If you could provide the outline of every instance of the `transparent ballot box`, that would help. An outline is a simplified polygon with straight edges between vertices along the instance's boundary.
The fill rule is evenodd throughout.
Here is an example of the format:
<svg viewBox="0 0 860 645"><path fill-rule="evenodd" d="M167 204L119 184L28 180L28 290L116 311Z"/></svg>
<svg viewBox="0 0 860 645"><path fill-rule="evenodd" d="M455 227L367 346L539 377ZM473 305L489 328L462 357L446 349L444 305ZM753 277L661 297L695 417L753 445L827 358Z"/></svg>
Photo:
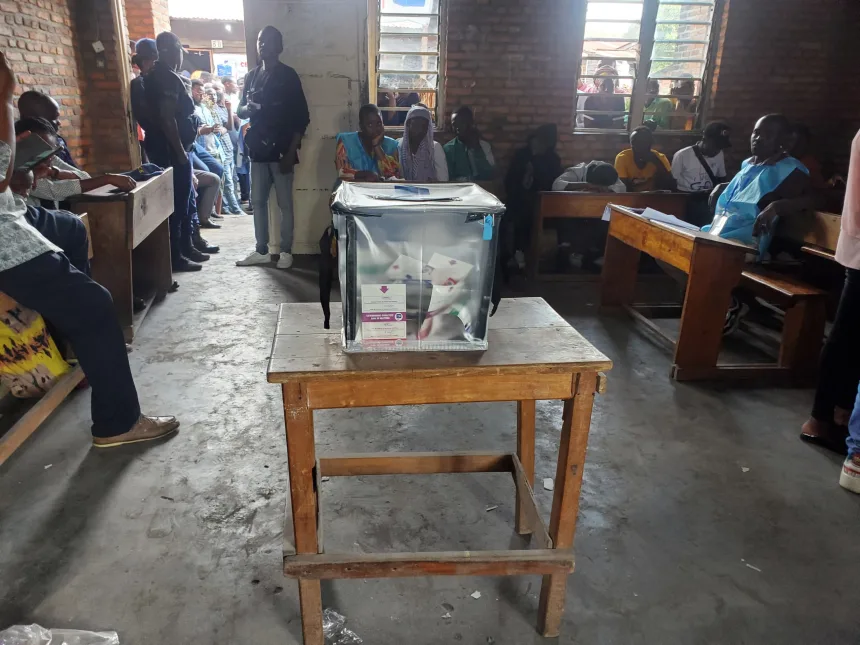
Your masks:
<svg viewBox="0 0 860 645"><path fill-rule="evenodd" d="M333 218L338 237L338 266L343 306L342 345L346 352L486 350L488 320L490 311L500 224L504 206L496 197L474 184L430 184L342 183L334 194L332 205Z"/></svg>

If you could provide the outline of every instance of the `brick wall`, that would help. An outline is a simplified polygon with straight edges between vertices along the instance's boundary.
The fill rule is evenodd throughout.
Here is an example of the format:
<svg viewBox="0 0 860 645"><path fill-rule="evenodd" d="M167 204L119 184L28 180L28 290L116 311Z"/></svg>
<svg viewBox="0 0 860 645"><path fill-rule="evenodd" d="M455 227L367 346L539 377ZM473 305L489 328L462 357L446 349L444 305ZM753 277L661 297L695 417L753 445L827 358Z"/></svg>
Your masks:
<svg viewBox="0 0 860 645"><path fill-rule="evenodd" d="M125 8L128 26L129 38L135 41L143 37L153 38L163 31L170 31L170 23L167 0L125 0Z"/></svg>
<svg viewBox="0 0 860 645"><path fill-rule="evenodd" d="M69 4L64 0L1 0L0 5L0 47L5 53L16 75L18 84L17 94L32 89L40 90L50 95L60 104L62 128L74 157L80 160L84 159L80 135L82 102L81 98L82 86L78 79L78 63Z"/></svg>
<svg viewBox="0 0 860 645"><path fill-rule="evenodd" d="M132 167L133 161L130 150L128 135L131 127L130 108L121 91L128 70L120 70L117 61L118 47L128 48L128 38L125 28L125 17L120 15L121 33L117 33L111 11L111 0L75 0L74 16L76 40L79 44L80 58L80 78L85 79L85 88L82 96L84 117L81 130L81 144L88 171L95 173L114 172ZM100 40L105 49L103 53L96 53L92 47L92 42Z"/></svg>
<svg viewBox="0 0 860 645"><path fill-rule="evenodd" d="M449 0L446 113L464 103L474 108L483 136L490 141L504 165L514 149L524 144L528 133L542 123L557 123L561 135L559 151L565 164L601 158L610 162L626 142L626 135L571 134L578 55L573 37L578 0ZM783 111L789 118L807 123L814 130L821 152L838 157L847 147L860 115L856 102L844 99L844 92L860 93L852 88L852 41L860 23L860 3L855 0L818 0L813 8L807 0L727 0L722 23L715 34L722 46L714 71L714 87L708 98L710 119L723 118L733 126L735 146L729 162L736 164L749 153L748 139L756 118L769 112ZM670 155L693 140L694 136L658 136L656 146ZM837 109L837 119L827 115Z"/></svg>

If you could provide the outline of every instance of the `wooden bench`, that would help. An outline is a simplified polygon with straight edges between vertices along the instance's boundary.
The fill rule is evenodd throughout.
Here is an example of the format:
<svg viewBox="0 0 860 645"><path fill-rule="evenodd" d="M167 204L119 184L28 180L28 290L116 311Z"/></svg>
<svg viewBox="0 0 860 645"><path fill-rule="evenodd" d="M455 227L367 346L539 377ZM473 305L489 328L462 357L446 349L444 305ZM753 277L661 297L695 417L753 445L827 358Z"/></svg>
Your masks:
<svg viewBox="0 0 860 645"><path fill-rule="evenodd" d="M80 365L74 365L71 370L61 377L57 381L47 393L27 410L18 419L4 434L0 435L0 466L41 426L41 425L78 385L83 380L84 375ZM26 404L25 400L20 402L7 392L0 392L0 406L11 409L13 405ZM79 216L86 227L89 241L88 257L92 260L93 256L93 249L92 240L89 236L90 227L88 215L84 213Z"/></svg>
<svg viewBox="0 0 860 645"><path fill-rule="evenodd" d="M824 330L825 312L825 293L792 277L745 264L745 256L751 251L749 247L700 232L677 228L648 220L625 208L613 205L602 279L601 307L621 307L675 349L671 376L678 380L767 378L771 382L796 384L805 383L813 378ZM764 299L784 308L786 313L778 360L773 364L718 364L724 321L732 291L739 286L745 287ZM688 274L688 278L677 341L642 313L655 307L633 305L632 300L640 251L644 252Z"/></svg>
<svg viewBox="0 0 860 645"><path fill-rule="evenodd" d="M574 219L601 219L608 204L615 204L629 208L650 208L684 219L688 195L683 193L602 193L580 192L543 192L540 196L540 203L532 224L531 248L527 260L527 275L532 279L551 279L547 274L541 275L539 269L541 242L545 220L549 218Z"/></svg>
<svg viewBox="0 0 860 645"><path fill-rule="evenodd" d="M130 193L112 193L112 186L106 186L72 198L75 210L88 213L95 255L92 265L92 277L111 293L116 311L127 342L131 341L153 302L158 302L164 298L173 283L170 250L170 238L168 218L173 212L172 169L167 169L163 174L138 184ZM144 299L145 306L142 311L134 312L134 294Z"/></svg>

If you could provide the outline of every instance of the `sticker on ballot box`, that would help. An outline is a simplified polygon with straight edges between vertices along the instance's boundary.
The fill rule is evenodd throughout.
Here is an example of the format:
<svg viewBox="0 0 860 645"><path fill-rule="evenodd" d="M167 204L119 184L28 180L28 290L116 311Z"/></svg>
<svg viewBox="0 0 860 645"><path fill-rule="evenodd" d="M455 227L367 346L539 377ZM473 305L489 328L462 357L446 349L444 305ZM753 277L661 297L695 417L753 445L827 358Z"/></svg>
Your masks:
<svg viewBox="0 0 860 645"><path fill-rule="evenodd" d="M406 327L406 284L401 284L361 285L361 306L362 338L368 340L405 340L407 336Z"/></svg>

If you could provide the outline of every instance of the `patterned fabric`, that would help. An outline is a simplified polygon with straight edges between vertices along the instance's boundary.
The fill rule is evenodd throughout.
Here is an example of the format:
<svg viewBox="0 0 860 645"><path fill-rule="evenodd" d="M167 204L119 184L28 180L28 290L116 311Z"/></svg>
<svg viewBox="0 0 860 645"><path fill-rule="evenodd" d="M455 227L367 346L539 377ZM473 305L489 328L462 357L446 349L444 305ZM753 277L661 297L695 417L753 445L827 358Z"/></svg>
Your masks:
<svg viewBox="0 0 860 645"><path fill-rule="evenodd" d="M50 242L25 220L26 205L22 198L15 195L7 188L5 192L0 193L0 272L22 264L45 253L52 252L61 252L60 248ZM12 149L6 142L0 141L0 181L4 180L11 161Z"/></svg>
<svg viewBox="0 0 860 645"><path fill-rule="evenodd" d="M37 313L21 306L17 302L0 292L0 383L8 388L16 398L31 398L43 396L52 386L58 378L70 370L70 366L63 359L48 332L43 318Z"/></svg>
<svg viewBox="0 0 860 645"><path fill-rule="evenodd" d="M369 155L361 142L358 132L337 134L336 165L341 179L353 179L358 171L374 172L383 179L396 178L402 177L396 140L384 136L381 145L382 159Z"/></svg>
<svg viewBox="0 0 860 645"><path fill-rule="evenodd" d="M421 182L434 182L438 180L434 160L434 127L431 112L423 106L415 105L408 111L405 122L405 131L402 144L400 148L400 162L403 178L408 181ZM426 119L429 123L426 136L420 143L416 151L410 151L409 132L409 121L416 118Z"/></svg>
<svg viewBox="0 0 860 645"><path fill-rule="evenodd" d="M69 197L81 194L82 191L80 183L80 179L89 179L90 175L84 171L70 165L58 158L54 158L51 165L61 171L72 172L78 176L78 179L53 181L47 178L42 178L37 181L35 186L30 192L31 199L36 200L42 199L54 202L59 202L65 200ZM34 204L38 204L38 201L33 201Z"/></svg>
<svg viewBox="0 0 860 645"><path fill-rule="evenodd" d="M218 106L217 104L213 106L214 114L221 124L225 129L221 135L221 143L225 155L225 159L233 159L234 149L228 129L227 131L228 115L226 107Z"/></svg>
<svg viewBox="0 0 860 645"><path fill-rule="evenodd" d="M78 168L70 153L67 142L65 140L61 135L57 134L57 140L61 148L55 156L74 168Z"/></svg>
<svg viewBox="0 0 860 645"><path fill-rule="evenodd" d="M220 138L214 134L198 135L198 140L210 154L214 156L219 162L223 164L223 153ZM209 107L202 103L195 106L195 113L205 126L213 126L219 124L215 116L209 108Z"/></svg>

